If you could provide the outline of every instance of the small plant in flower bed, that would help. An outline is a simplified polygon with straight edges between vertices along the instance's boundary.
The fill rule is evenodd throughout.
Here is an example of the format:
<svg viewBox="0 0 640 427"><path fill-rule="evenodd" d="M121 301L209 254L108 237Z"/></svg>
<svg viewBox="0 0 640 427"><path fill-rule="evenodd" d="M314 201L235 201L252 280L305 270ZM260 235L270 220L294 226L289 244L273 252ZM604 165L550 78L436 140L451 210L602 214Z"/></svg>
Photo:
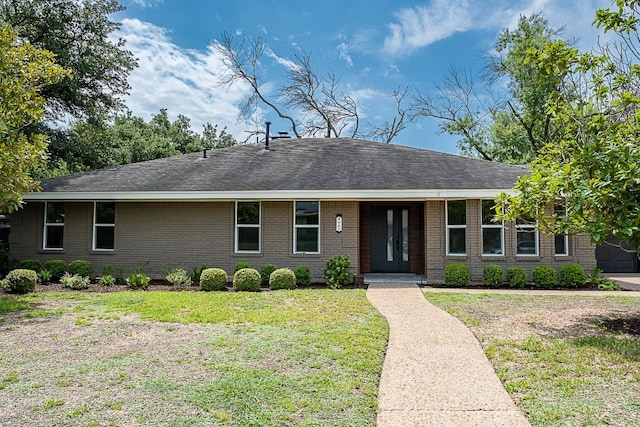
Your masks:
<svg viewBox="0 0 640 427"><path fill-rule="evenodd" d="M259 272L252 268L244 268L235 272L233 278L233 284L237 291L243 291L256 292L260 290L261 277Z"/></svg>
<svg viewBox="0 0 640 427"><path fill-rule="evenodd" d="M470 279L468 266L466 264L458 262L453 263L449 264L445 267L445 272L444 277L445 285L450 286L464 286L468 285Z"/></svg>
<svg viewBox="0 0 640 427"><path fill-rule="evenodd" d="M126 277L125 281L128 287L133 290L144 290L148 289L148 286L150 281L150 277L145 274L142 270L138 269L127 278Z"/></svg>
<svg viewBox="0 0 640 427"><path fill-rule="evenodd" d="M190 286L192 282L190 277L184 269L176 268L171 271L165 276L165 280L166 280L175 286L182 287L186 287Z"/></svg>
<svg viewBox="0 0 640 427"><path fill-rule="evenodd" d="M260 267L261 282L261 286L269 286L270 282L270 275L278 268L273 264L265 264Z"/></svg>
<svg viewBox="0 0 640 427"><path fill-rule="evenodd" d="M51 281L58 281L66 271L66 264L64 260L46 260L45 263L45 267L44 269L49 271L52 274Z"/></svg>
<svg viewBox="0 0 640 427"><path fill-rule="evenodd" d="M44 270L40 270L37 274L39 283L46 285L50 283L53 277L52 273L49 270L45 269Z"/></svg>
<svg viewBox="0 0 640 427"><path fill-rule="evenodd" d="M223 269L217 268L207 268L202 271L200 279L200 286L203 291L220 291L225 289L227 284L228 279L227 274Z"/></svg>
<svg viewBox="0 0 640 427"><path fill-rule="evenodd" d="M71 274L67 272L60 278L60 282L62 287L76 290L88 289L90 282L90 278L87 276L83 276L76 274Z"/></svg>
<svg viewBox="0 0 640 427"><path fill-rule="evenodd" d="M251 264L247 262L243 261L239 261L241 262L236 263L234 267L234 274L238 271L242 269L248 268L252 268Z"/></svg>
<svg viewBox="0 0 640 427"><path fill-rule="evenodd" d="M190 277L192 282L195 283L199 283L201 279L201 275L203 271L207 268L204 264L200 267L194 267Z"/></svg>
<svg viewBox="0 0 640 427"><path fill-rule="evenodd" d="M269 286L272 290L287 289L296 289L296 277L293 271L287 268L282 268L274 271L270 276L269 282Z"/></svg>
<svg viewBox="0 0 640 427"><path fill-rule="evenodd" d="M302 286L309 286L311 283L311 275L309 267L305 265L300 265L296 267L294 272L296 279L297 285Z"/></svg>
<svg viewBox="0 0 640 427"><path fill-rule="evenodd" d="M108 264L104 264L102 268L102 276L110 276L114 278L115 279L115 283L121 282L123 279L123 272L121 268L115 268Z"/></svg>
<svg viewBox="0 0 640 427"><path fill-rule="evenodd" d="M592 285L596 287L600 290L609 291L613 291L620 290L621 288L619 283L612 280L601 275L603 271L597 268L594 268L592 273L588 275L587 281Z"/></svg>
<svg viewBox="0 0 640 427"><path fill-rule="evenodd" d="M84 260L76 260L69 263L68 272L72 275L77 275L87 277L91 277L93 272L91 262Z"/></svg>
<svg viewBox="0 0 640 427"><path fill-rule="evenodd" d="M502 266L493 264L484 267L483 274L483 285L491 287L500 287L503 283L504 272Z"/></svg>
<svg viewBox="0 0 640 427"><path fill-rule="evenodd" d="M35 272L38 272L43 269L40 261L36 259L24 259L22 260L21 260L18 266L19 269L26 269L31 270Z"/></svg>
<svg viewBox="0 0 640 427"><path fill-rule="evenodd" d="M526 286L527 280L527 275L524 267L514 266L507 269L507 283L509 287L514 288L522 288Z"/></svg>
<svg viewBox="0 0 640 427"><path fill-rule="evenodd" d="M559 278L559 282L562 287L571 288L575 288L584 286L586 282L586 275L582 267L578 264L566 264L561 268Z"/></svg>
<svg viewBox="0 0 640 427"><path fill-rule="evenodd" d="M338 255L330 258L327 262L323 274L329 288L333 289L337 289L348 284L352 281L353 275L352 273L348 271L350 264L350 260L348 256L344 255Z"/></svg>
<svg viewBox="0 0 640 427"><path fill-rule="evenodd" d="M8 292L20 294L25 294L34 291L37 281L37 276L36 272L30 269L16 269L9 272L4 280L4 286Z"/></svg>
<svg viewBox="0 0 640 427"><path fill-rule="evenodd" d="M555 269L549 266L537 266L532 271L532 276L534 284L537 287L546 289L555 287L557 284L557 277Z"/></svg>
<svg viewBox="0 0 640 427"><path fill-rule="evenodd" d="M99 285L107 287L115 285L116 281L115 277L109 274L107 274L102 276L98 279L98 283Z"/></svg>

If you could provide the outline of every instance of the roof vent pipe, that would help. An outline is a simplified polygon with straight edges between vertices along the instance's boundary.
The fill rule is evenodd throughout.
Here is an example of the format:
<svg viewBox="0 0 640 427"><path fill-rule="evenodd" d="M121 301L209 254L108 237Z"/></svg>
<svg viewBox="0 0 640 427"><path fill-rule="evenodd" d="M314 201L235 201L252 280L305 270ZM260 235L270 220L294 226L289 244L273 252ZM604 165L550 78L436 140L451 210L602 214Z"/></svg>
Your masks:
<svg viewBox="0 0 640 427"><path fill-rule="evenodd" d="M270 128L271 122L267 121L266 123L265 121L266 128L265 145L264 149L266 150L270 150L269 146L270 134Z"/></svg>

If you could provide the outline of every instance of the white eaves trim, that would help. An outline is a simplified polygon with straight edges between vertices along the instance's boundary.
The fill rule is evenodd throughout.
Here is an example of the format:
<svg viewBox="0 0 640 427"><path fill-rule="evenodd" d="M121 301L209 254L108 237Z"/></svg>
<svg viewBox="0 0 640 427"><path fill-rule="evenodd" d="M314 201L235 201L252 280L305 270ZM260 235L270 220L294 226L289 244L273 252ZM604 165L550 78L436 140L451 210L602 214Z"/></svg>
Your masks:
<svg viewBox="0 0 640 427"><path fill-rule="evenodd" d="M109 200L118 201L220 201L243 200L297 200L304 199L327 200L434 200L457 199L486 199L493 198L500 193L515 194L514 189L473 189L459 190L286 190L221 192L195 191L153 192L33 192L24 196L24 201L45 201L54 200L77 201Z"/></svg>

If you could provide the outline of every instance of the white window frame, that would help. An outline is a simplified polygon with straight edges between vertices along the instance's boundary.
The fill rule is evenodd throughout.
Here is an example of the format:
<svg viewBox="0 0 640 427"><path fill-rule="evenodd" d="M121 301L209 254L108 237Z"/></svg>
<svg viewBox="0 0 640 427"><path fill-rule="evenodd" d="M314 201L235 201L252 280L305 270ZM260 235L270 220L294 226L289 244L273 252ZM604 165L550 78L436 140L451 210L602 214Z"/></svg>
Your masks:
<svg viewBox="0 0 640 427"><path fill-rule="evenodd" d="M448 220L448 208L449 200L445 201L445 213L446 235L446 256L458 256L462 257L467 255L467 250L466 239L467 235L466 231L467 227L467 214L466 216L467 208L467 199L459 200L451 200L451 202L457 202L461 201L465 203L465 225L449 225ZM450 243L449 235L451 229L465 229L465 253L450 253L449 241Z"/></svg>
<svg viewBox="0 0 640 427"><path fill-rule="evenodd" d="M505 257L505 244L504 221L501 221L499 225L494 223L486 224L483 221L484 217L483 212L483 202L488 200L493 201L489 199L481 200L480 212L481 232L481 246L482 256ZM500 229L500 234L501 248L500 246L501 253L497 254L491 253L484 253L484 229Z"/></svg>
<svg viewBox="0 0 640 427"><path fill-rule="evenodd" d="M293 203L293 254L321 254L321 233L320 229L321 219L321 204L319 200L295 200ZM300 225L296 224L296 206L298 202L314 202L318 204L318 224L302 224ZM317 244L318 250L315 252L297 251L297 229L307 228L308 229L315 228L318 230L317 233L318 239Z"/></svg>
<svg viewBox="0 0 640 427"><path fill-rule="evenodd" d="M115 207L115 202L103 201L95 201L93 209L93 235L92 250L100 252L113 252L115 249L115 214L116 216ZM98 227L105 228L109 227L114 229L114 248L97 248L97 231ZM97 223L97 203L110 203L114 204L114 223Z"/></svg>
<svg viewBox="0 0 640 427"><path fill-rule="evenodd" d="M234 211L234 232L235 236L234 241L234 253L261 253L262 246L261 245L262 238L261 234L262 212L262 205L261 201L257 200L241 200L235 202ZM239 228L258 228L258 250L239 250ZM241 203L258 203L258 224L238 224L238 205Z"/></svg>
<svg viewBox="0 0 640 427"><path fill-rule="evenodd" d="M558 257L567 257L570 255L569 246L569 236L566 232L562 234L558 234L554 235L554 255ZM558 236L562 236L564 239L564 244L565 252L563 253L557 253L556 250L555 240ZM563 206L558 204L554 204L554 214L561 214L566 216L566 207ZM556 209L559 206L563 208L561 209L565 212L560 212Z"/></svg>
<svg viewBox="0 0 640 427"><path fill-rule="evenodd" d="M516 245L515 252L517 257L539 257L539 232L537 228L537 222L534 224L518 224L516 219L515 230L516 230L515 247ZM535 254L519 254L517 244L518 246L518 233L534 233L535 250ZM532 229L534 231L528 231Z"/></svg>
<svg viewBox="0 0 640 427"><path fill-rule="evenodd" d="M43 250L52 251L60 251L64 250L64 230L66 218L63 219L63 223L47 223L47 216L49 203L60 203L64 205L65 212L66 214L66 205L62 202L50 202L46 201L44 209L44 216L43 239L42 244ZM57 248L47 247L48 239L48 227L61 227L63 230L63 247Z"/></svg>

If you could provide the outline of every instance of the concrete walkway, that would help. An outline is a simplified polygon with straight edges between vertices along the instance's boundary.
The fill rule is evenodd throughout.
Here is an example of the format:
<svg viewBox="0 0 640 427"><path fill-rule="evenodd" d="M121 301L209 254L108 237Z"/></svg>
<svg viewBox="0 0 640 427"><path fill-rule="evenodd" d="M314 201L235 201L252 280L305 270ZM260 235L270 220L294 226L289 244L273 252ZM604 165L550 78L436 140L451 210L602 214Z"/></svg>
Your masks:
<svg viewBox="0 0 640 427"><path fill-rule="evenodd" d="M389 342L379 387L377 425L381 427L440 426L509 427L530 426L525 416L521 413L505 390L475 337L461 322L428 302L417 285L409 284L371 283L368 288L367 297L387 320L390 328Z"/></svg>

